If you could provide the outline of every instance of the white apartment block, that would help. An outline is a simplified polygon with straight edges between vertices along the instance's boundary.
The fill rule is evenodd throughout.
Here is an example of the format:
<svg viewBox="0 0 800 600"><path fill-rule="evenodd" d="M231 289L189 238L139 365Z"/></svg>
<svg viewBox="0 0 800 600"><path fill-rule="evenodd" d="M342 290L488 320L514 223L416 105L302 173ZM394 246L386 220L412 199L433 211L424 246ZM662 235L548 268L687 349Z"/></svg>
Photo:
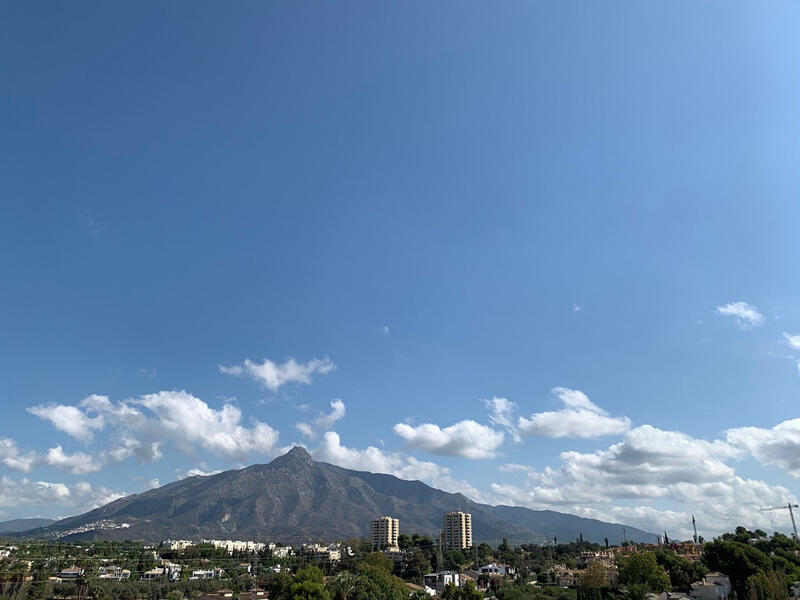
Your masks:
<svg viewBox="0 0 800 600"><path fill-rule="evenodd" d="M472 521L471 514L460 511L453 511L444 515L443 522L444 527L441 535L443 548L445 551L460 550L472 547L473 543L472 534Z"/></svg>
<svg viewBox="0 0 800 600"><path fill-rule="evenodd" d="M241 552L257 552L266 548L266 544L257 542L232 540L204 540L205 542L210 543L216 548L225 548L231 555L234 551Z"/></svg>
<svg viewBox="0 0 800 600"><path fill-rule="evenodd" d="M383 516L372 521L371 530L371 546L373 551L384 548L395 549L398 547L399 526L399 520L388 516Z"/></svg>

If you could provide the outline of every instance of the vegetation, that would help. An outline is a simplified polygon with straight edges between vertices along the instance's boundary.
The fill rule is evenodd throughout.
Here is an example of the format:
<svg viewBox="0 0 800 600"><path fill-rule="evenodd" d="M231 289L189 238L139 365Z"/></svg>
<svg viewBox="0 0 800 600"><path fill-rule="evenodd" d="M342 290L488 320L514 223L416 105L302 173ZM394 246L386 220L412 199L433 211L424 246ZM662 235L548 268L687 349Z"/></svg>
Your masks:
<svg viewBox="0 0 800 600"><path fill-rule="evenodd" d="M424 592L412 594L406 582L421 585L424 574L434 571L474 569L491 561L514 567L514 577L477 575L477 585L469 579L459 588L449 585L440 593L441 600L477 600L494 594L499 600L644 600L648 592L676 591L688 593L692 584L712 570L728 574L737 600L787 600L790 584L800 579L800 544L786 536L739 528L706 544L701 560L681 555L681 546L639 548L632 552L617 550L616 568L587 560L581 553L602 551L608 547L581 540L565 544L510 546L505 540L495 548L484 543L466 551L445 552L440 560L434 539L420 535L401 535L399 543L404 552L402 559L394 560L382 552L371 552L367 542L355 539L346 541L353 553L344 552L339 562L319 561L310 551L285 558L274 558L269 551L231 554L206 543L178 551L144 546L134 542L35 543L21 544L7 558L0 560L0 600L192 600L225 587L234 591L233 600L239 600L240 594L256 586L267 589L270 600L400 600L423 597ZM141 573L154 567L158 557L183 565L179 580L141 581ZM115 565L131 571L130 580L120 581L98 578L100 565ZM84 576L59 584L49 579L71 565L85 569ZM189 579L193 569L222 569L223 579L199 580ZM556 572L578 573L561 578L549 575Z"/></svg>

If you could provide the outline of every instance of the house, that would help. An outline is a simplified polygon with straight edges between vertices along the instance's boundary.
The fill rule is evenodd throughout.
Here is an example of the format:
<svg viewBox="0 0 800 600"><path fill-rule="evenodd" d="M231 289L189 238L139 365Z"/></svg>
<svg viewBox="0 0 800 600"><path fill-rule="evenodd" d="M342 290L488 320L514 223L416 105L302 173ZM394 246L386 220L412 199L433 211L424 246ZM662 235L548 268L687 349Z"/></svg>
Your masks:
<svg viewBox="0 0 800 600"><path fill-rule="evenodd" d="M703 579L691 584L691 589L690 596L696 600L725 600L730 596L731 590L731 584L728 576L717 571L709 572Z"/></svg>
<svg viewBox="0 0 800 600"><path fill-rule="evenodd" d="M58 572L57 577L63 579L76 579L84 575L84 568L73 566L62 570Z"/></svg>
<svg viewBox="0 0 800 600"><path fill-rule="evenodd" d="M140 579L142 581L155 581L161 579L165 573L164 569L160 568L155 568L148 571L143 572Z"/></svg>
<svg viewBox="0 0 800 600"><path fill-rule="evenodd" d="M100 566L99 569L99 579L109 579L118 580L129 579L131 574L130 570L124 569L116 565Z"/></svg>
<svg viewBox="0 0 800 600"><path fill-rule="evenodd" d="M579 573L569 569L563 564L557 564L546 571L547 583L565 588L578 586L579 581Z"/></svg>
<svg viewBox="0 0 800 600"><path fill-rule="evenodd" d="M163 559L159 561L159 565L165 570L167 576L170 581L175 581L179 580L181 575L182 569L182 565Z"/></svg>
<svg viewBox="0 0 800 600"><path fill-rule="evenodd" d="M461 588L461 577L460 573L452 571L441 571L424 575L423 579L425 587L433 589L439 595L449 583Z"/></svg>
<svg viewBox="0 0 800 600"><path fill-rule="evenodd" d="M274 543L269 543L268 547L271 553L274 558L285 558L293 554L293 549L289 546L280 546Z"/></svg>
<svg viewBox="0 0 800 600"><path fill-rule="evenodd" d="M686 594L678 592L664 592L660 593L646 593L646 600L692 600L691 597Z"/></svg>
<svg viewBox="0 0 800 600"><path fill-rule="evenodd" d="M589 564L598 563L607 568L613 568L616 564L616 558L614 552L608 548L604 550L596 551L590 551L582 552L576 561L576 564L579 569L585 569Z"/></svg>
<svg viewBox="0 0 800 600"><path fill-rule="evenodd" d="M421 586L411 583L406 582L405 585L411 591L411 595L415 594L420 591L424 591L428 596L436 596L436 590L426 586Z"/></svg>
<svg viewBox="0 0 800 600"><path fill-rule="evenodd" d="M332 544L327 546L317 543L312 544L307 544L303 546L305 550L312 554L314 561L328 561L335 562L341 560L341 548L339 544Z"/></svg>
<svg viewBox="0 0 800 600"><path fill-rule="evenodd" d="M224 574L224 570L220 568L215 568L208 570L196 570L192 571L192 575L189 580L199 580L221 578Z"/></svg>
<svg viewBox="0 0 800 600"><path fill-rule="evenodd" d="M503 577L510 575L514 575L515 571L514 567L505 564L491 563L480 567L479 574L496 575Z"/></svg>

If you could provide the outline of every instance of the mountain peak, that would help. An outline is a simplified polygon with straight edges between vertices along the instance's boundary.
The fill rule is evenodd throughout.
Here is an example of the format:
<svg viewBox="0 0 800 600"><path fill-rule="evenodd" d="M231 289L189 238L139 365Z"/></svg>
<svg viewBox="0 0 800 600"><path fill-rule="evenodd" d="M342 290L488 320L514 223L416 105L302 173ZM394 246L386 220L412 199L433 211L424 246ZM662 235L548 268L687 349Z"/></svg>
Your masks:
<svg viewBox="0 0 800 600"><path fill-rule="evenodd" d="M289 451L273 460L273 463L276 463L280 465L287 464L297 464L310 465L314 462L308 451L303 446L294 446Z"/></svg>

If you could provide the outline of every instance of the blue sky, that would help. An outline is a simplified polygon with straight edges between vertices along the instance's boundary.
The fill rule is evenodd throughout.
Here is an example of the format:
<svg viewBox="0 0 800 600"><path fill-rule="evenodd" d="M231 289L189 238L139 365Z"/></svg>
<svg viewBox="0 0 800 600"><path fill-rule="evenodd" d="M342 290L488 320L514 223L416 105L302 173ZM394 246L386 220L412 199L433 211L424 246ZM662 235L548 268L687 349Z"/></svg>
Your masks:
<svg viewBox="0 0 800 600"><path fill-rule="evenodd" d="M692 512L707 535L741 523L786 530L788 517L758 509L794 499L800 474L800 370L800 281L797 276L800 170L800 73L796 3L630 2L605 4L509 2L189 3L28 3L3 6L0 28L2 218L0 222L0 518L68 515L115 496L187 475L267 461L294 443L304 443L319 459L416 478L484 500L572 512L687 535Z"/></svg>

